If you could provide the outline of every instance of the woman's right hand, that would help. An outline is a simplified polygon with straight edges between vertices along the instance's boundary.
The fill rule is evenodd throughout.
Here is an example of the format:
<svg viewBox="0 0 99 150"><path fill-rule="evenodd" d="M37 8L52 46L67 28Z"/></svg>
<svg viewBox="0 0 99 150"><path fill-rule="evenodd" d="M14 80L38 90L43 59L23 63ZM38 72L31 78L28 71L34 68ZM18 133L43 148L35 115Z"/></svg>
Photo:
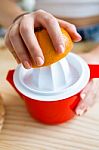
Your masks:
<svg viewBox="0 0 99 150"><path fill-rule="evenodd" d="M66 42L64 42L60 28L60 26L67 30L71 37L74 42L77 42L81 40L81 36L77 33L76 28L74 25L69 23L62 20L57 19L52 15L49 13L42 10L39 10L28 14L26 14L18 18L15 22L11 24L5 36L5 43L17 61L18 63L22 63L26 69L28 69L32 67L31 57L33 59L34 63L38 66L39 66L43 65L44 61L44 57L41 49L35 35L34 30L35 28L39 27L43 27L47 30L50 37L55 48L55 49L58 53L62 53L64 51Z"/></svg>

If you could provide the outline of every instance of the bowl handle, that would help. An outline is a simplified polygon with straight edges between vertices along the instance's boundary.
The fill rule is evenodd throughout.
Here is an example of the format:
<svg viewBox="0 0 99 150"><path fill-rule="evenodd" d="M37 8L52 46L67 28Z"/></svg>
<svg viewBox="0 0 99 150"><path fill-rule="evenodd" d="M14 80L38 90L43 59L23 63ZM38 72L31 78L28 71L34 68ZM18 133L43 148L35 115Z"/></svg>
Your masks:
<svg viewBox="0 0 99 150"><path fill-rule="evenodd" d="M90 69L90 79L97 78L99 78L99 65L98 64L92 65L94 64L88 64L88 65Z"/></svg>
<svg viewBox="0 0 99 150"><path fill-rule="evenodd" d="M15 89L14 81L13 83L13 78L14 70L9 70L7 75L6 79Z"/></svg>
<svg viewBox="0 0 99 150"><path fill-rule="evenodd" d="M88 64L88 65L90 69L90 79L97 78L99 78L99 65ZM17 92L21 95L21 94L16 88L13 81L13 75L15 70L9 70L8 74L7 75L6 79L13 87Z"/></svg>
<svg viewBox="0 0 99 150"><path fill-rule="evenodd" d="M16 88L13 81L13 75L15 70L9 70L7 75L6 79L12 86L21 97L23 96Z"/></svg>

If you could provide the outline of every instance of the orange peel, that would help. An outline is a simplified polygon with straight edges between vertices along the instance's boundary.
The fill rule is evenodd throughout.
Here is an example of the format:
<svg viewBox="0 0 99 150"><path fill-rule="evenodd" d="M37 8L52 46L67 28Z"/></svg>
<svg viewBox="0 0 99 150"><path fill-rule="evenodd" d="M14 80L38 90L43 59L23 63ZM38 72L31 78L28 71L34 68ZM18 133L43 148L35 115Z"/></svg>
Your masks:
<svg viewBox="0 0 99 150"><path fill-rule="evenodd" d="M58 61L63 58L70 52L73 47L73 43L71 38L67 31L65 29L61 28L61 30L63 37L66 42L66 44L64 52L60 54L56 52L51 40L47 31L48 30L43 29L36 32L35 33L36 37L41 48L44 56L44 64L41 66L39 67L48 66ZM38 66L35 65L33 61L33 68L37 68Z"/></svg>

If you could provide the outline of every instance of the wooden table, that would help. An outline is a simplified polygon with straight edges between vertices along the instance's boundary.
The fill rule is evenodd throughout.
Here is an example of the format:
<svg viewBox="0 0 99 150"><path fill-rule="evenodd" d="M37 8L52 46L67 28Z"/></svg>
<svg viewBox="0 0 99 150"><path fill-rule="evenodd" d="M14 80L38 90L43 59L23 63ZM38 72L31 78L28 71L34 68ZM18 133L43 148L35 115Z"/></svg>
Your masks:
<svg viewBox="0 0 99 150"><path fill-rule="evenodd" d="M5 104L6 112L5 122L2 131L0 135L0 150L99 150L99 96L97 96L97 101L96 103L84 116L78 117L66 123L61 124L56 126L50 126L41 124L31 118L27 112L26 108L23 101L21 99L14 90L5 79L7 73L9 69L17 67L16 66L16 64L13 58L7 49L0 49L0 92L2 95Z"/></svg>

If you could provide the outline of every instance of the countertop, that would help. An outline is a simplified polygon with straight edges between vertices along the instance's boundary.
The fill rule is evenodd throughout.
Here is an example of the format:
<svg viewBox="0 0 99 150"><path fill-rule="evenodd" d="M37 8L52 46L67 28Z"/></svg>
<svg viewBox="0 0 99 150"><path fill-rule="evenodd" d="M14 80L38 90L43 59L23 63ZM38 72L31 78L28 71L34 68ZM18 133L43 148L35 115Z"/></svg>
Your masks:
<svg viewBox="0 0 99 150"><path fill-rule="evenodd" d="M5 80L8 70L11 69L15 68L17 64L16 63L12 56L6 48L1 48L0 51L0 92L3 98L4 104L5 104L6 114L4 124L2 130L0 134L0 150L53 150L99 150L99 95L97 95L96 100L96 104L91 108L89 110L86 114L80 117L76 117L72 120L62 124L58 125L51 126L42 124L38 122L31 118L27 111L24 103L15 91L7 81ZM77 49L81 48L85 48L88 44L85 45L81 44L77 44Z"/></svg>

